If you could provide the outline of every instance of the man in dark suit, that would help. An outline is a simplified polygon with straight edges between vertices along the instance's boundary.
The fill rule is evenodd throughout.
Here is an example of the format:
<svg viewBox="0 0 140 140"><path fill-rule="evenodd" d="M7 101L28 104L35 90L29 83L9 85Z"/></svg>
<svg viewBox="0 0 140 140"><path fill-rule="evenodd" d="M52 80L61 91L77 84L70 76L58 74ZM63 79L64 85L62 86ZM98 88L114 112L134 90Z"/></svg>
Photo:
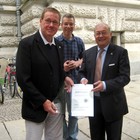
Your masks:
<svg viewBox="0 0 140 140"><path fill-rule="evenodd" d="M54 37L54 36L58 29L60 24L60 19L61 17L59 11L54 8L49 7L44 9L40 19L40 29L34 34L21 40L17 53L16 62L16 72L17 80L19 85L23 91L22 113L22 117L25 119L26 135L26 140L41 140L44 131L45 140L63 140L63 119L62 108L63 108L62 104L64 79L67 86L66 90L69 90L70 86L73 85L73 81L68 77L65 76L63 65L64 60L63 59L63 48L60 44Z"/></svg>
<svg viewBox="0 0 140 140"><path fill-rule="evenodd" d="M128 54L127 50L119 46L111 44L111 40L112 34L108 25L104 23L100 23L95 26L94 34L97 45L85 51L84 55L83 56L83 63L81 68L79 72L79 81L83 84L93 84L94 98L94 115L93 117L89 117L90 131L91 137L92 140L105 140L105 131L107 135L107 140L121 140L122 127L123 119L123 115L127 114L128 112L128 108L125 94L124 90L124 86L128 84L130 80L130 66L129 61ZM101 79L95 80L96 75L95 73L96 65L97 67L96 61L98 56L101 49L103 49L103 51L101 59Z"/></svg>

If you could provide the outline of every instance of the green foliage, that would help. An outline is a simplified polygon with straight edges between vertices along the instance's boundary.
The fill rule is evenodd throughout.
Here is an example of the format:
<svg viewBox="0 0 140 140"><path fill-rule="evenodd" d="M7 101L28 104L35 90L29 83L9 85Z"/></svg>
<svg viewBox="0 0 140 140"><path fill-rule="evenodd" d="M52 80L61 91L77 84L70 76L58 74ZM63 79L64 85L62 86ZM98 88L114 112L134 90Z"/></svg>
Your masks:
<svg viewBox="0 0 140 140"><path fill-rule="evenodd" d="M4 82L4 78L0 78L0 82L3 86Z"/></svg>

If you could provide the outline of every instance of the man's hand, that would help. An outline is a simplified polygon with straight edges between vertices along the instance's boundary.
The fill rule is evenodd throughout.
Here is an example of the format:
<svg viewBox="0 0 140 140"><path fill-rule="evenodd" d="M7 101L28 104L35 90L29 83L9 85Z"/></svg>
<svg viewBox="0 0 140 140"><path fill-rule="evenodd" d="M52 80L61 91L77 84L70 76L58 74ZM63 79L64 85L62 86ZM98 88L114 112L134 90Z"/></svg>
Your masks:
<svg viewBox="0 0 140 140"><path fill-rule="evenodd" d="M71 88L74 84L73 80L69 77L66 77L65 80L65 90L70 93L71 92Z"/></svg>
<svg viewBox="0 0 140 140"><path fill-rule="evenodd" d="M93 84L94 86L94 87L92 91L96 92L100 92L103 91L103 82L102 81L98 81Z"/></svg>
<svg viewBox="0 0 140 140"><path fill-rule="evenodd" d="M67 72L71 70L72 69L74 69L80 66L82 62L82 59L77 60L79 61L71 60L67 60L64 64L64 70Z"/></svg>
<svg viewBox="0 0 140 140"><path fill-rule="evenodd" d="M80 82L81 84L85 84L85 86L88 82L89 81L85 78L82 78Z"/></svg>
<svg viewBox="0 0 140 140"><path fill-rule="evenodd" d="M68 60L64 62L64 71L66 72L70 71L70 69L69 64L70 60Z"/></svg>
<svg viewBox="0 0 140 140"><path fill-rule="evenodd" d="M57 109L54 104L54 103L49 100L46 100L43 105L45 111L53 115L53 114L57 114Z"/></svg>

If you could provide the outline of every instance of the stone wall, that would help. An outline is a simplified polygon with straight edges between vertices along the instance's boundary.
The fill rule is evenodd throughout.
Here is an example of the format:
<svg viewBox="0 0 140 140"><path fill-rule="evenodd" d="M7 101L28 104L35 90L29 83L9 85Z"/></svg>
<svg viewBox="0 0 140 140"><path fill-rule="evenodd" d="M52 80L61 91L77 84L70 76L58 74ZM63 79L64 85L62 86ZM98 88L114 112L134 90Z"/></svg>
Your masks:
<svg viewBox="0 0 140 140"><path fill-rule="evenodd" d="M16 18L15 14L16 10L15 4L15 0L0 0L0 55L10 55L11 51L13 51L16 46L17 48L18 41L17 43L17 38L16 34L17 36L16 25Z"/></svg>
<svg viewBox="0 0 140 140"><path fill-rule="evenodd" d="M76 28L74 34L82 38L85 44L87 49L95 44L95 42L93 34L93 30L96 24L101 21L105 22L110 25L112 31L115 38L115 43L124 47L128 50L131 64L131 74L140 74L140 48L139 50L140 44L140 1L133 0L133 2L128 0L127 2L123 0L115 2L112 0L80 0L82 1L74 0L22 0L21 3L22 3L21 8L22 13L21 18L21 30L23 38L33 33L38 30L39 26L39 21L40 15L42 11L45 6L51 6L56 8L60 11L62 15L66 13L71 13L75 15L76 21ZM7 11L0 13L0 27L1 25L0 32L0 48L1 46L0 55L2 49L8 47L12 48L17 47L16 26L16 17L13 10L12 12ZM5 0L0 0L0 4L14 6L16 1L9 0L6 4ZM56 36L61 33L61 28L56 35Z"/></svg>
<svg viewBox="0 0 140 140"><path fill-rule="evenodd" d="M16 29L16 18L15 14L16 10L15 4L15 0L0 0L0 57L3 56L9 57L11 55L11 51L12 53L16 50L14 49L17 48L17 43L18 45L16 34L17 34ZM0 63L1 67L0 72L0 77L2 77L4 76L4 72L7 64L8 62L6 60L0 59Z"/></svg>

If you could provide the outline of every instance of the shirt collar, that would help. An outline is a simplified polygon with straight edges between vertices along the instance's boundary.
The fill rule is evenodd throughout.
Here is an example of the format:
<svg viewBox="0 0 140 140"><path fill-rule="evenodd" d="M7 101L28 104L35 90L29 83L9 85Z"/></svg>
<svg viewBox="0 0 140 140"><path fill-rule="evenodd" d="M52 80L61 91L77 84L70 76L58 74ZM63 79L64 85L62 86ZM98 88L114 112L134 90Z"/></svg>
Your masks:
<svg viewBox="0 0 140 140"><path fill-rule="evenodd" d="M60 41L64 40L68 41L70 40L65 39L65 38L62 33L59 38L60 38ZM75 38L73 34L72 35L72 40L75 40Z"/></svg>
<svg viewBox="0 0 140 140"><path fill-rule="evenodd" d="M53 36L52 42L48 42L44 37L41 31L41 29L39 29L39 32L42 39L45 45L50 44L50 45L54 44L55 45L54 37Z"/></svg>
<svg viewBox="0 0 140 140"><path fill-rule="evenodd" d="M106 52L109 46L109 44L104 48L104 49ZM98 47L98 53L100 50L99 45Z"/></svg>

